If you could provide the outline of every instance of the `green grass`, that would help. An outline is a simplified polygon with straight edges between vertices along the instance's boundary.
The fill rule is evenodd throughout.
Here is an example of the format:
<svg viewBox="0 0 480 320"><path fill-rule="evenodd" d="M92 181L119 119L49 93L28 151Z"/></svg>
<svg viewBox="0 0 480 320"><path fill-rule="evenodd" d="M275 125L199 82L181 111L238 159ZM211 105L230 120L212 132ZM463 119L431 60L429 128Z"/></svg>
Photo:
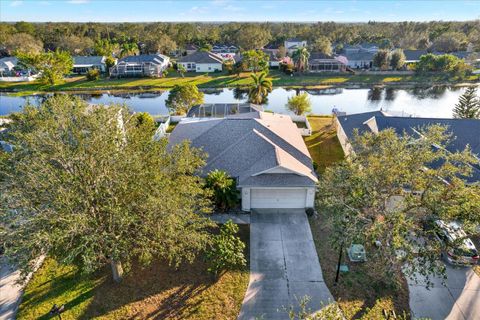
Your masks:
<svg viewBox="0 0 480 320"><path fill-rule="evenodd" d="M329 116L315 116L308 116L308 120L312 129L312 135L308 137L303 137L313 161L318 165L317 171L320 173L324 171L326 167L336 162L340 161L344 158L344 154L336 134L336 130L333 124L333 118Z"/></svg>
<svg viewBox="0 0 480 320"><path fill-rule="evenodd" d="M135 264L120 284L114 283L111 279L110 267L106 267L92 275L81 275L75 266L61 266L52 259L47 259L28 284L18 314L18 319L52 319L48 314L53 304L61 305L65 304L65 311L62 315L62 319L195 319L203 320L216 319L237 319L249 280L248 266L242 270L228 271L215 280L206 270L208 266L201 257L192 264L183 265L176 269L168 267L164 262L156 261L146 268ZM240 226L240 236L247 245L245 253L248 259L248 250L249 230L248 226Z"/></svg>
<svg viewBox="0 0 480 320"><path fill-rule="evenodd" d="M93 81L87 81L85 77L81 76L66 78L64 82L53 86L43 85L37 82L0 83L0 91L13 91L19 94L30 94L36 92L73 91L84 92L98 92L111 90L146 91L163 90L172 88L175 84L191 83L203 88L218 88L242 86L248 86L251 82L250 73L243 73L239 75L230 75L225 72L200 74L196 73L187 73L183 78L177 72L171 72L166 78L133 78L111 79L101 79ZM460 80L439 75L422 76L416 75L366 75L336 74L312 74L288 76L275 69L268 74L274 86L278 87L309 88L313 89L352 84L359 85L417 83L425 84L440 83L456 83ZM479 81L479 75L473 75L464 80L471 81Z"/></svg>

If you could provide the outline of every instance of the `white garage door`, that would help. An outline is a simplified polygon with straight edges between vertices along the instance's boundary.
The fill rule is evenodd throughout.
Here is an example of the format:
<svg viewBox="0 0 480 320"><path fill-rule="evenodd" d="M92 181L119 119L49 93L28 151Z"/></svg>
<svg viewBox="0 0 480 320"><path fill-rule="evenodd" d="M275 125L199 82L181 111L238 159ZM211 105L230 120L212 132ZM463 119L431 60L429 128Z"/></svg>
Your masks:
<svg viewBox="0 0 480 320"><path fill-rule="evenodd" d="M251 208L305 208L306 196L306 189L251 189Z"/></svg>

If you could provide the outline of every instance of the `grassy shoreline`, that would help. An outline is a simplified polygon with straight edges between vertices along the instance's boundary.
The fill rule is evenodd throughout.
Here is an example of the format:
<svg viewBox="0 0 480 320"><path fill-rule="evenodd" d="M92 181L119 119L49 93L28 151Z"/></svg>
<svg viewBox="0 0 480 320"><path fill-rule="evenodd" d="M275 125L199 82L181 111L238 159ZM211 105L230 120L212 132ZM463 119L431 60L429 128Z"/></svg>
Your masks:
<svg viewBox="0 0 480 320"><path fill-rule="evenodd" d="M40 92L44 93L63 92L88 93L120 92L124 91L147 92L167 90L178 84L192 83L201 88L223 88L246 87L251 83L250 73L243 73L239 75L230 75L224 72L220 73L206 74L188 73L183 77L172 71L166 78L133 78L111 79L101 79L88 82L84 76L78 76L67 78L64 83L51 86L43 85L37 82L22 82L14 83L0 82L0 91L20 95L25 95ZM408 74L402 75L372 75L360 74L356 75L346 74L312 74L288 76L278 71L271 71L268 75L274 87L280 87L310 89L322 89L340 87L358 88L376 86L449 85L468 85L480 82L480 75L474 75L464 79L446 78L443 74L422 76Z"/></svg>

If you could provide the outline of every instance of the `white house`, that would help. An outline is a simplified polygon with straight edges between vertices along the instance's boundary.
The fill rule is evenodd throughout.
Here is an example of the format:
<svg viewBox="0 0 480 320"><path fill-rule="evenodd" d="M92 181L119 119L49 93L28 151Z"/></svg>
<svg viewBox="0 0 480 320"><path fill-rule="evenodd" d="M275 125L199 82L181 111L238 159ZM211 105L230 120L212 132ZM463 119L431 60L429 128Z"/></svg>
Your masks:
<svg viewBox="0 0 480 320"><path fill-rule="evenodd" d="M163 71L167 69L170 63L170 58L164 55L160 54L149 54L147 55L142 55L128 56L121 59L118 62L114 67L110 68L110 77L162 77Z"/></svg>
<svg viewBox="0 0 480 320"><path fill-rule="evenodd" d="M83 74L88 72L89 70L96 69L103 73L107 72L106 71L106 56L72 56L74 62L73 67L72 73Z"/></svg>
<svg viewBox="0 0 480 320"><path fill-rule="evenodd" d="M296 50L300 48L307 47L307 41L296 38L291 38L284 41L284 46L286 50L289 54L291 54Z"/></svg>
<svg viewBox="0 0 480 320"><path fill-rule="evenodd" d="M180 58L177 62L178 65L182 65L187 71L198 72L217 72L223 70L223 64L224 60L221 56L211 52L203 51L198 51L188 55Z"/></svg>
<svg viewBox="0 0 480 320"><path fill-rule="evenodd" d="M313 168L312 160L302 137L296 125L288 115L272 114L259 111L237 114L221 118L186 118L177 125L169 137L169 147L173 146L185 140L189 140L193 147L202 148L208 155L207 163L201 174L205 176L209 172L216 169L225 171L232 177L236 179L241 196L242 210L247 211L258 208L309 208L314 206L315 187L318 180Z"/></svg>

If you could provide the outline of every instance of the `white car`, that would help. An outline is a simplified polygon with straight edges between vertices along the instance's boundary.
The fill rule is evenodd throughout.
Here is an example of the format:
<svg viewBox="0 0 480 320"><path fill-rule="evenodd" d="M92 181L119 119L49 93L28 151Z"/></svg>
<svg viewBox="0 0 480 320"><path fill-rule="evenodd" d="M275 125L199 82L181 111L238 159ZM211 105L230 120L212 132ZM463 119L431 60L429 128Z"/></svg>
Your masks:
<svg viewBox="0 0 480 320"><path fill-rule="evenodd" d="M443 243L444 247L442 254L448 263L455 265L476 265L479 260L479 254L474 244L457 222L451 222L447 223L442 220L435 220L435 236Z"/></svg>

